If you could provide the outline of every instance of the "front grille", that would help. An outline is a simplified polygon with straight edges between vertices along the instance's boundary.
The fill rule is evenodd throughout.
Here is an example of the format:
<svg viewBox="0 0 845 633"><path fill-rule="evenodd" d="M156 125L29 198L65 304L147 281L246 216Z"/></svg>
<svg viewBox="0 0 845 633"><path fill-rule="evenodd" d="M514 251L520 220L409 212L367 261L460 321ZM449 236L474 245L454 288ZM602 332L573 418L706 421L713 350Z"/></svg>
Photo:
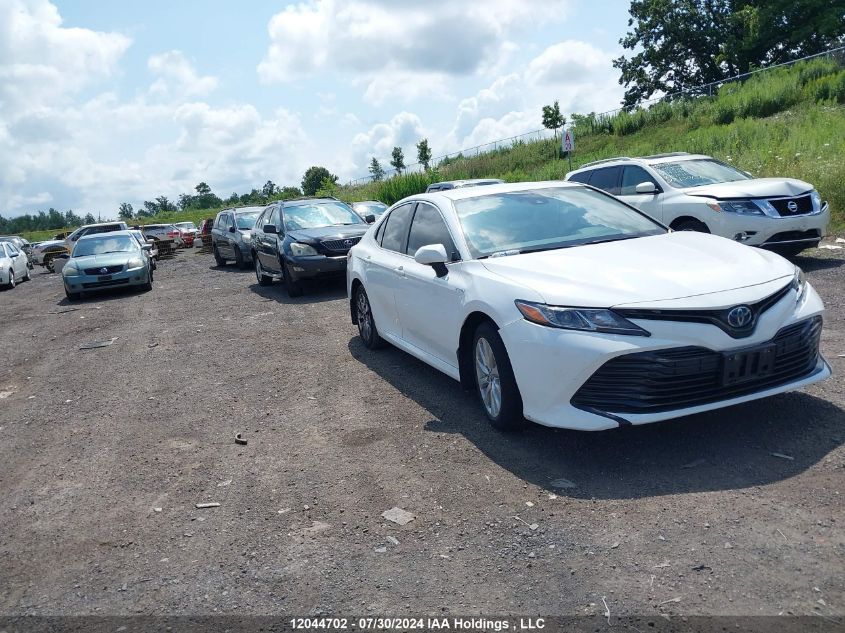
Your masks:
<svg viewBox="0 0 845 633"><path fill-rule="evenodd" d="M334 251L340 254L347 252L349 249L360 241L361 237L354 237L343 239L322 241L321 244L327 251Z"/></svg>
<svg viewBox="0 0 845 633"><path fill-rule="evenodd" d="M687 347L628 354L610 360L595 372L574 395L571 402L576 407L614 413L648 414L696 406L746 395L788 383L812 374L817 367L819 356L818 350L822 324L822 317L815 317L781 329L771 342L776 345L771 374L738 384L726 385L722 383L723 353L700 347Z"/></svg>
<svg viewBox="0 0 845 633"><path fill-rule="evenodd" d="M112 280L97 282L82 283L83 288L88 289L93 289L97 288L113 286L124 285L129 283L129 279L123 278L125 279Z"/></svg>
<svg viewBox="0 0 845 633"><path fill-rule="evenodd" d="M117 273L122 271L124 267L123 265L112 265L114 266L98 267L88 268L84 269L85 274L94 276L99 275L112 274ZM105 271L102 269L106 269Z"/></svg>
<svg viewBox="0 0 845 633"><path fill-rule="evenodd" d="M807 195L791 198L769 199L770 204L776 209L780 216L786 217L811 213L813 210L811 195Z"/></svg>

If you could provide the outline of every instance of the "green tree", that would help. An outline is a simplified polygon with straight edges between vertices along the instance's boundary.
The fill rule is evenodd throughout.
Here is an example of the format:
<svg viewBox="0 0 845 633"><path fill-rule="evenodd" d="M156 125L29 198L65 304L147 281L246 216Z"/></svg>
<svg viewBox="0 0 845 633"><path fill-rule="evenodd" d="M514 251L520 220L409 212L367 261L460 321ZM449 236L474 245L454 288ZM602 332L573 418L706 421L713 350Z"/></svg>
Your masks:
<svg viewBox="0 0 845 633"><path fill-rule="evenodd" d="M158 196L155 200L159 213L173 212L177 211L177 206L173 203L165 196Z"/></svg>
<svg viewBox="0 0 845 633"><path fill-rule="evenodd" d="M92 213L88 212L82 219L82 224L94 224L96 221L96 219Z"/></svg>
<svg viewBox="0 0 845 633"><path fill-rule="evenodd" d="M268 180L262 188L261 192L264 198L268 199L275 195L279 190L277 186L272 181Z"/></svg>
<svg viewBox="0 0 845 633"><path fill-rule="evenodd" d="M197 195L193 197L191 206L201 209L206 209L221 205L222 203L219 197L214 194L208 184L204 182L200 182L195 188Z"/></svg>
<svg viewBox="0 0 845 633"><path fill-rule="evenodd" d="M708 93L708 89L698 87L761 67L797 59L845 43L845 2L836 0L631 0L629 25L632 29L619 42L625 48L636 53L628 57L620 56L612 64L621 71L619 83L626 87L623 106L630 107L658 92L671 93L682 91L692 94Z"/></svg>
<svg viewBox="0 0 845 633"><path fill-rule="evenodd" d="M278 193L278 199L284 200L294 198L302 197L303 193L298 187L284 186Z"/></svg>
<svg viewBox="0 0 845 633"><path fill-rule="evenodd" d="M423 138L417 145L417 154L418 162L422 164L425 170L429 172L430 166L430 162L432 158L432 153L427 139Z"/></svg>
<svg viewBox="0 0 845 633"><path fill-rule="evenodd" d="M335 184L339 178L331 173L325 167L317 166L311 166L305 173L302 180L302 191L305 196L313 196L320 188L323 182L327 178Z"/></svg>
<svg viewBox="0 0 845 633"><path fill-rule="evenodd" d="M134 211L133 206L129 203L125 202L120 204L118 213L118 217L123 220L126 221L130 220L134 218Z"/></svg>
<svg viewBox="0 0 845 633"><path fill-rule="evenodd" d="M369 171L372 177L373 181L382 181L384 177L384 171L378 160L373 156L369 167Z"/></svg>
<svg viewBox="0 0 845 633"><path fill-rule="evenodd" d="M566 121L565 117L561 112L558 100L556 100L552 106L547 105L542 107L542 123L545 128L554 130L555 136L557 135L557 130L565 125Z"/></svg>
<svg viewBox="0 0 845 633"><path fill-rule="evenodd" d="M393 166L397 173L401 175L402 172L405 168L403 150L397 146L393 148L392 153L391 165Z"/></svg>

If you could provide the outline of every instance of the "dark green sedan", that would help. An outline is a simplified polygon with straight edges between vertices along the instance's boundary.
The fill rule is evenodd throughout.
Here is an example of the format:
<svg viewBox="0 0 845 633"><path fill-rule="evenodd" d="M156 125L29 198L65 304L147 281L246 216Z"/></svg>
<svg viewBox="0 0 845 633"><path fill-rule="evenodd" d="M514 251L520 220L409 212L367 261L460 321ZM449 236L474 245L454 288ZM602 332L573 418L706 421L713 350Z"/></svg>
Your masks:
<svg viewBox="0 0 845 633"><path fill-rule="evenodd" d="M89 235L79 239L75 245L70 258L61 270L66 294L69 301L81 298L84 293L124 287L140 287L144 292L152 289L153 275L150 258L147 252L149 245L142 245L127 231L117 231L106 233Z"/></svg>

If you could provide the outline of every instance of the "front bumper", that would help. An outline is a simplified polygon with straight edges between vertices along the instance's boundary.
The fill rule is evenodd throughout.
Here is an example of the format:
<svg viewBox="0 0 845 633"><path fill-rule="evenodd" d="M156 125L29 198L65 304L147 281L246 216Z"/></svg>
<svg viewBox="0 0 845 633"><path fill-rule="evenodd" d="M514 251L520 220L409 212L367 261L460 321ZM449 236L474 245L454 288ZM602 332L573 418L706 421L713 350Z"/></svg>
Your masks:
<svg viewBox="0 0 845 633"><path fill-rule="evenodd" d="M825 236L830 220L830 207L825 202L819 212L804 215L779 217L750 215L725 212L715 213L708 224L712 233L739 241L750 246L761 246L767 248L773 248L787 246L791 247L803 245L807 247L815 246Z"/></svg>
<svg viewBox="0 0 845 633"><path fill-rule="evenodd" d="M108 275L109 279L102 279L100 275L93 275L63 276L63 281L66 291L71 293L92 292L117 288L140 286L149 282L149 269L145 266L137 269L128 270Z"/></svg>
<svg viewBox="0 0 845 633"><path fill-rule="evenodd" d="M651 333L650 337L627 336L563 330L541 326L520 319L502 327L500 333L507 349L523 402L523 411L526 418L542 425L581 430L604 430L628 424L642 424L674 418L737 404L792 390L830 377L830 368L819 354L816 368L787 382L740 395L694 405L680 404L676 407L664 407L657 411L645 413L580 408L572 403L573 398L600 368L614 358L640 352L692 347L699 347L716 352L726 352L769 342L784 328L823 314L823 305L813 288L808 286L806 296L796 305L794 293L789 293L775 305L759 316L754 333L746 338L735 339L712 324L648 320L631 320Z"/></svg>
<svg viewBox="0 0 845 633"><path fill-rule="evenodd" d="M294 281L324 277L339 277L345 275L347 263L347 259L346 255L330 257L330 256L317 255L317 256L298 257L286 256L286 262Z"/></svg>

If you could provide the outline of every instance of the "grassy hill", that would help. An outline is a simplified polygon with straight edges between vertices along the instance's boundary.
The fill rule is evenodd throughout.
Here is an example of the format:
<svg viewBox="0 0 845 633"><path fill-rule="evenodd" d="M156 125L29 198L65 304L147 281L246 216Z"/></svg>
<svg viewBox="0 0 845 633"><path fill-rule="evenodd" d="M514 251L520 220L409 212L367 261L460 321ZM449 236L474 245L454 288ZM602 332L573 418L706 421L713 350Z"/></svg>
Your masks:
<svg viewBox="0 0 845 633"><path fill-rule="evenodd" d="M617 156L635 156L674 151L709 154L761 177L774 176L798 178L813 184L830 203L833 211L832 231L845 232L845 101L845 67L831 60L819 60L761 73L746 82L727 85L721 88L716 96L682 100L606 117L579 117L575 125L576 150L573 155L573 169L590 161ZM429 183L447 179L495 177L511 182L562 179L569 170L569 161L555 158L557 143L552 140L521 143L477 156L455 159L427 173L406 174L382 182L336 189L335 195L348 201L379 199L390 204L406 196L423 191Z"/></svg>
<svg viewBox="0 0 845 633"><path fill-rule="evenodd" d="M609 116L587 115L576 119L574 127L576 146L572 163L573 169L589 161L617 156L637 156L673 151L709 154L761 177L774 176L798 178L812 183L832 206L831 232L845 233L845 111L845 67L839 61L822 59L759 73L747 81L724 85L715 96L679 100ZM427 185L440 180L485 177L501 178L509 182L562 179L569 170L569 161L557 158L557 142L552 140L530 141L471 157L461 157L444 161L428 173L412 173L364 185L334 188L319 193L331 194L349 202L374 198L391 204L407 196L424 191ZM192 221L214 216L219 209L190 210L138 220L142 223ZM25 235L30 240L46 239L57 231L42 231Z"/></svg>

